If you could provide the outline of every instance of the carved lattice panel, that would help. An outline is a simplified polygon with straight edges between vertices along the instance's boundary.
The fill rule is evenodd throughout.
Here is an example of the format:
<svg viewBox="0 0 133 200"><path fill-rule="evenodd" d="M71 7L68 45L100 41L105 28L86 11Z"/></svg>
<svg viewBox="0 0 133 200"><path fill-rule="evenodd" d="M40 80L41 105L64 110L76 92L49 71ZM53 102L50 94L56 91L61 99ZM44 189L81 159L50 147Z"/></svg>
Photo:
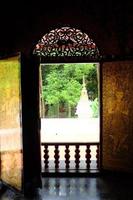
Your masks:
<svg viewBox="0 0 133 200"><path fill-rule="evenodd" d="M64 57L69 56L88 56L90 60L91 59L98 59L99 57L99 51L92 39L89 38L87 34L82 32L78 29L67 27L61 27L63 28L53 30L43 36L36 46L33 52L33 54L35 54L39 56L53 57L58 56Z"/></svg>

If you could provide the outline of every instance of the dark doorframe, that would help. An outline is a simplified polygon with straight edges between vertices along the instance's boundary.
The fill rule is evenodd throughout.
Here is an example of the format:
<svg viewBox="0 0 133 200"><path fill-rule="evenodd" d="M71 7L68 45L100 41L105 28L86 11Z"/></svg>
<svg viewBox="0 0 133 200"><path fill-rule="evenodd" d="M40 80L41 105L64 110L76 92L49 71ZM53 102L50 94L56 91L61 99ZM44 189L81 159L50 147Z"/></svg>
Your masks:
<svg viewBox="0 0 133 200"><path fill-rule="evenodd" d="M40 142L40 131L39 110L39 90L38 92L39 84L39 61L38 57L32 56L28 57L22 54L22 59L21 57L22 63L22 100L23 104L22 109L22 114L23 134L23 138L24 154L23 158L24 166L24 181L23 179L24 194L29 194L33 192L36 188L41 187L42 184L41 179L41 163Z"/></svg>

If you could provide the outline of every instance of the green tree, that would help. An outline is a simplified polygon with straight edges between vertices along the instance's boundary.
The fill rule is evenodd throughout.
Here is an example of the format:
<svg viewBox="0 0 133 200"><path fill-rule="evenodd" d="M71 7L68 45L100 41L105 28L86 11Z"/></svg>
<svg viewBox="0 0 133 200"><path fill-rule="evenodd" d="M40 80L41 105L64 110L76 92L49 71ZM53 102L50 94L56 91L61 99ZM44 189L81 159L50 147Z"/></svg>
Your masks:
<svg viewBox="0 0 133 200"><path fill-rule="evenodd" d="M64 85L64 87L61 93L61 94L63 101L67 102L68 106L68 117L71 117L71 111L72 107L76 106L77 103L80 97L81 89L81 84L76 80L70 79L72 80L68 81L66 85Z"/></svg>
<svg viewBox="0 0 133 200"><path fill-rule="evenodd" d="M46 105L57 105L58 109L58 115L59 113L59 107L62 103L63 105L67 104L68 106L68 117L71 117L71 110L76 106L78 101L80 97L81 92L83 75L85 76L86 84L88 91L89 96L91 93L91 98L94 99L97 97L97 75L96 68L95 64L89 63L90 64L80 63L78 64L60 64L46 65L42 67L42 96Z"/></svg>

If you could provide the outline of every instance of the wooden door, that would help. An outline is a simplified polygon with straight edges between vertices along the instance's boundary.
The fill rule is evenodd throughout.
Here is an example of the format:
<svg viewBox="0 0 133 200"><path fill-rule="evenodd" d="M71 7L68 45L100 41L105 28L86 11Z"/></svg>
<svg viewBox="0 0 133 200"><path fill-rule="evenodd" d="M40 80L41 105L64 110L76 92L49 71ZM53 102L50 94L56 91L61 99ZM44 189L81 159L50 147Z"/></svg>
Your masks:
<svg viewBox="0 0 133 200"><path fill-rule="evenodd" d="M0 148L0 158L1 162L0 177L3 182L21 191L22 191L23 183L23 150L22 127L22 101L21 78L21 72L20 55L18 54L16 55L11 57L5 58L0 60Z"/></svg>
<svg viewBox="0 0 133 200"><path fill-rule="evenodd" d="M102 168L106 170L120 171L131 172L133 171L133 61L127 61L118 61L104 62L101 67L101 75L102 85L101 83L102 90L101 94L102 104L102 134L101 138L102 148Z"/></svg>
<svg viewBox="0 0 133 200"><path fill-rule="evenodd" d="M39 113L39 70L38 61L32 57L28 58L20 53L19 53L11 57L5 58L0 60L0 147L0 177L3 183L12 187L26 194L34 191L37 187L41 187L41 166L40 143Z"/></svg>

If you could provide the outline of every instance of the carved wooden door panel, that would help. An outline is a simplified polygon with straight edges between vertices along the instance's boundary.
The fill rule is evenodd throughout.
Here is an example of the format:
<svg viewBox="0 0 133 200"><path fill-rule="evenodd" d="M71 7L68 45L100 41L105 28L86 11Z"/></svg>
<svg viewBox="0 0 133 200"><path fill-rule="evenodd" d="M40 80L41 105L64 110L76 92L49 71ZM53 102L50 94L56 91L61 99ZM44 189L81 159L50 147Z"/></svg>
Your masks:
<svg viewBox="0 0 133 200"><path fill-rule="evenodd" d="M106 170L133 171L133 61L113 61L111 62L104 62L101 67L102 91L102 138L102 168Z"/></svg>

